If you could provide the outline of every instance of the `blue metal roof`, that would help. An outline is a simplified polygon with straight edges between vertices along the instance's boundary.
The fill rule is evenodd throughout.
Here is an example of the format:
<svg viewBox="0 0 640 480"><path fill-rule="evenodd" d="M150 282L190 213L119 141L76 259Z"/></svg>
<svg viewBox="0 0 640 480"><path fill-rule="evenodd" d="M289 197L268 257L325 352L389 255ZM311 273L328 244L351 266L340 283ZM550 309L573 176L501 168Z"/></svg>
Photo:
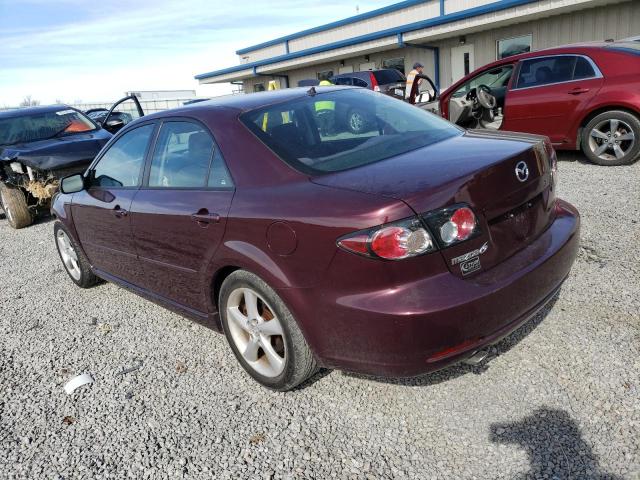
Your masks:
<svg viewBox="0 0 640 480"><path fill-rule="evenodd" d="M196 75L195 79L200 80L245 70L253 69L255 73L257 67L263 66L279 62L298 58L335 49L358 44L391 36L398 36L398 41L400 45L402 34L408 32L441 25L526 4L536 2L540 0L498 0L491 3L461 11L407 24L352 38L294 52L287 53L266 59L242 64L224 69ZM417 4L424 0L410 0L385 7L389 9L398 9ZM238 53L248 51L266 46L288 41L287 36L255 47L236 52ZM341 24L350 23L361 19L362 15L371 15L384 9L381 9L343 20ZM321 30L332 27L333 23L317 28ZM313 33L309 30L295 35Z"/></svg>

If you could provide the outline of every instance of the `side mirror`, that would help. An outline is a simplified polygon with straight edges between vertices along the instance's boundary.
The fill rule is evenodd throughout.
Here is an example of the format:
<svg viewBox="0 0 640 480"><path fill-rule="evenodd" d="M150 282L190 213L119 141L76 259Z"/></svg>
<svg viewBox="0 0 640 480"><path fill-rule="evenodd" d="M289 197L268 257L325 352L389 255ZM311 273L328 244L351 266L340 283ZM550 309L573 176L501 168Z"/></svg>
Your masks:
<svg viewBox="0 0 640 480"><path fill-rule="evenodd" d="M108 131L112 133L114 133L121 129L124 125L125 125L123 120L121 119L111 119L113 120L109 120L104 124L104 128Z"/></svg>
<svg viewBox="0 0 640 480"><path fill-rule="evenodd" d="M84 178L82 174L76 174L63 178L60 184L60 191L64 194L69 194L76 193L82 191L85 187L84 182Z"/></svg>

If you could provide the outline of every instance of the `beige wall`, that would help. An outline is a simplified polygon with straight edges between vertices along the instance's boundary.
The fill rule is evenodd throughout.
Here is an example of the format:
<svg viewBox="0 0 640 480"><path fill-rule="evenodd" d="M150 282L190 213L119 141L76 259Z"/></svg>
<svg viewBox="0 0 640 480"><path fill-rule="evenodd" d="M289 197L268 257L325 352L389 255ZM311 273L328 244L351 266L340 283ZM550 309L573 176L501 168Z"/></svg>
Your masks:
<svg viewBox="0 0 640 480"><path fill-rule="evenodd" d="M640 1L634 0L540 19L465 35L466 44L474 44L475 68L496 60L496 44L498 40L532 33L533 50L538 50L570 43L603 40L609 38L618 39L634 35L640 35ZM370 54L370 61L375 63L378 68L382 68L382 61L387 58L405 57L405 70L409 70L416 60L424 64L429 75L434 74L433 52L426 50L407 47L402 49L396 48ZM452 84L451 71L451 48L459 45L459 35L429 44L440 48L440 81L443 89ZM291 86L297 86L298 80L316 78L317 72L332 69L336 74L341 66L340 61L334 60L303 68L294 69L283 72L289 74ZM357 71L359 64L366 62L364 56L355 56L344 59L345 65L352 65ZM245 92L253 92L253 83L266 81L269 77L245 80Z"/></svg>

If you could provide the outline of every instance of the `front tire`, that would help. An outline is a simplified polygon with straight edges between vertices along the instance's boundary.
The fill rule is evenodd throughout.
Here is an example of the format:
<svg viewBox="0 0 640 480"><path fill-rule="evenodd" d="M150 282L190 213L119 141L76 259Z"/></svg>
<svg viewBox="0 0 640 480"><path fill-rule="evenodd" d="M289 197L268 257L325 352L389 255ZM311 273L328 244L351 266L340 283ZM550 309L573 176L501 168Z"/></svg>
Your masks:
<svg viewBox="0 0 640 480"><path fill-rule="evenodd" d="M5 215L10 226L15 229L20 229L28 226L33 223L33 217L28 207L24 192L20 188L10 185L0 183L0 202Z"/></svg>
<svg viewBox="0 0 640 480"><path fill-rule="evenodd" d="M241 365L258 383L272 390L281 391L291 390L314 374L317 370L315 359L303 335L291 313L276 292L257 276L244 270L237 270L227 277L221 287L218 304L224 332L233 352Z"/></svg>
<svg viewBox="0 0 640 480"><path fill-rule="evenodd" d="M629 165L638 160L640 152L640 120L633 114L623 111L613 110L598 115L591 120L582 131L581 146L584 153L590 161L598 165L609 166Z"/></svg>
<svg viewBox="0 0 640 480"><path fill-rule="evenodd" d="M99 278L94 275L92 271L88 260L73 238L68 232L61 222L57 221L54 225L54 233L56 246L65 270L73 282L81 288L90 288L99 282Z"/></svg>

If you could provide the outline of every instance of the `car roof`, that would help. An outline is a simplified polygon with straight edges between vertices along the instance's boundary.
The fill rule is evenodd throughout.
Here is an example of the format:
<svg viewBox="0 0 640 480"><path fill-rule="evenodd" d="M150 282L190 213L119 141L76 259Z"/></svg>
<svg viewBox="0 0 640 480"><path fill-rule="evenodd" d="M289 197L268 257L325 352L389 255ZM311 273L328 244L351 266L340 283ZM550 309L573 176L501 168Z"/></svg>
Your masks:
<svg viewBox="0 0 640 480"><path fill-rule="evenodd" d="M584 42L571 44L523 53L507 57L484 65L481 69L488 67L514 63L522 59L549 55L570 54L582 54L591 51L613 48L617 46L623 46L629 42L620 41L616 42L597 41L593 42Z"/></svg>
<svg viewBox="0 0 640 480"><path fill-rule="evenodd" d="M340 90L357 89L356 87L344 86L315 86L311 87L299 87L277 90L235 95L222 97L187 105L173 109L159 112L141 117L146 120L171 116L188 115L214 109L223 109L234 110L240 113L276 104L303 98L313 89L319 95L332 91Z"/></svg>
<svg viewBox="0 0 640 480"><path fill-rule="evenodd" d="M50 113L58 111L72 109L68 106L63 104L56 104L58 105L40 106L18 108L0 111L0 119L11 118L15 118L37 114L44 113Z"/></svg>

